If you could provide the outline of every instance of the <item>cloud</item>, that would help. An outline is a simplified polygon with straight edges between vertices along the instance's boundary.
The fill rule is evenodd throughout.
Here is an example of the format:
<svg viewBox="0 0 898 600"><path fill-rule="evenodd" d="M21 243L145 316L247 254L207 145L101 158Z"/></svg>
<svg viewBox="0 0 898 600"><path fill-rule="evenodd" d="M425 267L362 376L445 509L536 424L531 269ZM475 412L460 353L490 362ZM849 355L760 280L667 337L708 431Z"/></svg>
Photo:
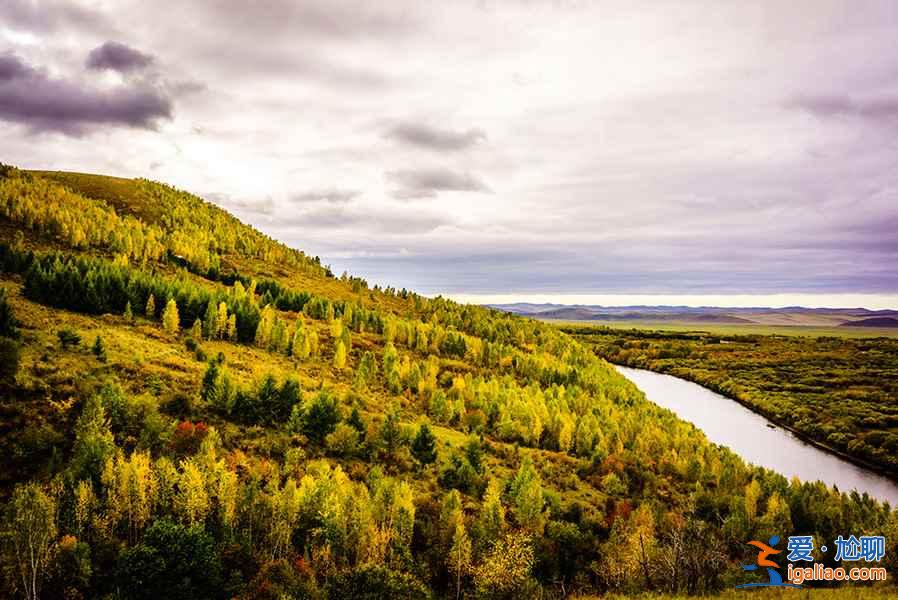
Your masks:
<svg viewBox="0 0 898 600"><path fill-rule="evenodd" d="M456 151L468 148L485 139L486 135L481 129L470 129L466 131L455 131L436 128L427 125L408 122L402 122L395 125L388 130L385 137L397 140L403 143L436 151Z"/></svg>
<svg viewBox="0 0 898 600"><path fill-rule="evenodd" d="M119 42L108 41L93 50L88 54L86 65L89 69L98 70L112 70L125 73L144 69L154 62L154 57L139 51Z"/></svg>
<svg viewBox="0 0 898 600"><path fill-rule="evenodd" d="M789 104L822 118L829 118L847 116L879 121L884 120L893 120L898 118L898 95L882 95L878 97L866 98L855 98L845 95L821 95L819 96L799 96L793 99Z"/></svg>
<svg viewBox="0 0 898 600"><path fill-rule="evenodd" d="M49 32L64 27L70 30L74 27L90 30L98 30L108 28L108 21L105 16L98 12L83 7L74 2L54 0L3 0L0 4L0 21L12 28L30 31Z"/></svg>
<svg viewBox="0 0 898 600"><path fill-rule="evenodd" d="M442 168L426 168L391 171L386 173L386 178L396 186L391 195L398 199L409 199L435 197L439 191L491 192L490 188L478 178L466 172L457 172Z"/></svg>
<svg viewBox="0 0 898 600"><path fill-rule="evenodd" d="M357 206L325 203L312 205L299 211L278 215L274 227L301 227L303 231L310 230L319 230L325 233L337 230L366 231L375 232L378 236L395 235L412 235L428 233L441 226L450 224L452 221L445 215L418 211L390 209L383 207Z"/></svg>
<svg viewBox="0 0 898 600"><path fill-rule="evenodd" d="M359 190L340 189L336 188L311 190L305 192L293 194L290 198L291 201L297 203L306 203L325 202L331 204L344 204L349 202L361 194Z"/></svg>
<svg viewBox="0 0 898 600"><path fill-rule="evenodd" d="M79 136L96 127L103 125L127 126L136 128L155 129L161 120L172 118L173 108L171 100L157 87L145 82L137 82L108 89L96 89L74 80L51 78L45 73L26 64L15 55L7 54L0 61L0 119L25 125L33 132L54 131L73 136Z"/></svg>

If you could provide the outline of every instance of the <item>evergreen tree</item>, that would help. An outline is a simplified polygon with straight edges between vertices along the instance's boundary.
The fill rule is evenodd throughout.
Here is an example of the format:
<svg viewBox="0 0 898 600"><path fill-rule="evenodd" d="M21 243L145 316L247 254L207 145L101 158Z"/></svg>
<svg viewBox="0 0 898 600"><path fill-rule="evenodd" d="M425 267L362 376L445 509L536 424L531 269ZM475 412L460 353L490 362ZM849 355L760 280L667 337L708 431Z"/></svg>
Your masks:
<svg viewBox="0 0 898 600"><path fill-rule="evenodd" d="M155 319L156 308L155 303L155 296L152 294L150 294L147 301L145 309L145 314L148 319L153 320Z"/></svg>
<svg viewBox="0 0 898 600"><path fill-rule="evenodd" d="M436 444L436 440L432 433L428 423L423 423L419 428L411 446L411 450L412 454L419 463L424 466L434 463L437 459Z"/></svg>
<svg viewBox="0 0 898 600"><path fill-rule="evenodd" d="M123 314L123 317L127 323L132 323L134 319L130 301L127 301L125 307Z"/></svg>
<svg viewBox="0 0 898 600"><path fill-rule="evenodd" d="M217 338L219 334L218 325L218 314L216 310L214 300L212 298L207 302L205 314L203 320L203 333L206 339L210 340Z"/></svg>
<svg viewBox="0 0 898 600"><path fill-rule="evenodd" d="M96 335L92 350L93 354L100 360L103 362L106 362L107 358L104 344L100 335Z"/></svg>
<svg viewBox="0 0 898 600"><path fill-rule="evenodd" d="M190 331L190 335L193 339L198 341L202 339L202 323L199 318L196 318L192 326Z"/></svg>
<svg viewBox="0 0 898 600"><path fill-rule="evenodd" d="M170 334L177 334L180 327L180 319L177 304L174 298L170 298L167 303L163 313L162 321L163 329Z"/></svg>

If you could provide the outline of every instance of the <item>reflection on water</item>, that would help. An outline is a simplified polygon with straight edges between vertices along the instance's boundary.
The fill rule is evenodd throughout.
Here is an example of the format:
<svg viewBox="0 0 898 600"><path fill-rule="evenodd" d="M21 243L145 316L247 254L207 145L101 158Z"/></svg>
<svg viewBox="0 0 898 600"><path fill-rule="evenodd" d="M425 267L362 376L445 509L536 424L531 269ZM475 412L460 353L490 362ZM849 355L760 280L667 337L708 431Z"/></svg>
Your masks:
<svg viewBox="0 0 898 600"><path fill-rule="evenodd" d="M616 366L617 370L644 392L649 400L676 413L679 417L692 423L702 430L711 441L728 447L747 461L771 469L788 477L796 476L805 481L820 480L830 485L836 485L842 491L856 490L867 493L894 506L898 505L898 483L804 442L786 429L775 427L766 419L732 400L696 384L671 376L645 370Z"/></svg>

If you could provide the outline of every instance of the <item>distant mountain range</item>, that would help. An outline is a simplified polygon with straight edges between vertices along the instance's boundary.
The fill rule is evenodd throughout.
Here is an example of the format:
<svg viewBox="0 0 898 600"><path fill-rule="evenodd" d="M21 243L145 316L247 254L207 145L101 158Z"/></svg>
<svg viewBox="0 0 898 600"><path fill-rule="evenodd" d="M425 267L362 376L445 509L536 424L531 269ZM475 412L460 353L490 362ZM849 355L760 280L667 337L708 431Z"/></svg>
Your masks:
<svg viewBox="0 0 898 600"><path fill-rule="evenodd" d="M634 306L612 307L593 305L536 304L524 303L494 304L488 306L507 312L541 319L567 321L628 322L641 321L655 323L736 324L814 326L834 326L898 328L898 310L872 310L861 308L808 308L797 306L780 308L750 307L737 308L670 306Z"/></svg>

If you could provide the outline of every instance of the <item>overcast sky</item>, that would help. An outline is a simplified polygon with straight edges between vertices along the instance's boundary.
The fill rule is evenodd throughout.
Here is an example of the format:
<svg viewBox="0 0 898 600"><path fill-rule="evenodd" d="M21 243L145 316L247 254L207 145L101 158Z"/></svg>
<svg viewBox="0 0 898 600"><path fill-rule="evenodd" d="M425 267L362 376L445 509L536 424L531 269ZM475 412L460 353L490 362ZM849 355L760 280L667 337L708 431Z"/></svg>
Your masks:
<svg viewBox="0 0 898 600"><path fill-rule="evenodd" d="M824 294L878 294L870 304L890 303L898 291L898 2L653 2L566 2L512 1L390 2L193 0L189 2L2 0L0 9L0 160L20 166L150 177L198 193L279 239L373 282L409 287L424 293L555 297L559 294Z"/></svg>

